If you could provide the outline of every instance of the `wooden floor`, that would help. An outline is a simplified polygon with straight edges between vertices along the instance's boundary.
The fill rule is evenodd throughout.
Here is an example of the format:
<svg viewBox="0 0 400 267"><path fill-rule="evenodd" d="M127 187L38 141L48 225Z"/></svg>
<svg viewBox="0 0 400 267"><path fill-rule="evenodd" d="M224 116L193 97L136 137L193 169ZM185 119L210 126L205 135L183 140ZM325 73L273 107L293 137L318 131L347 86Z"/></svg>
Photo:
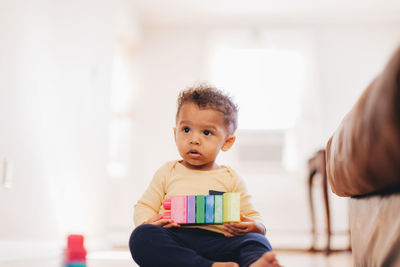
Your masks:
<svg viewBox="0 0 400 267"><path fill-rule="evenodd" d="M341 267L352 267L351 252L341 252L333 253L328 256L322 253L295 252L283 251L276 251L279 260L282 265L288 267L334 267L340 266ZM93 252L88 255L87 267L138 267L133 261L128 251L105 251L103 252ZM62 263L60 259L47 260L16 261L10 262L0 262L0 267L35 267L62 267Z"/></svg>

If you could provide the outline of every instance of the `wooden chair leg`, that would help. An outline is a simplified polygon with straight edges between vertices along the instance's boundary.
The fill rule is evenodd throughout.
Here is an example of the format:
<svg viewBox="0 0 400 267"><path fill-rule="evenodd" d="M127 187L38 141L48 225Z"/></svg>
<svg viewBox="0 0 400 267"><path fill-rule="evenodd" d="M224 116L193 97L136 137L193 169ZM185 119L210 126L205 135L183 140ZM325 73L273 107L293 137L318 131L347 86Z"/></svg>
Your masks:
<svg viewBox="0 0 400 267"><path fill-rule="evenodd" d="M327 242L325 250L326 254L329 254L331 251L330 245L331 243L331 226L330 211L328 193L328 188L327 181L326 177L324 177L323 186L324 201L325 209L326 229L326 234Z"/></svg>
<svg viewBox="0 0 400 267"><path fill-rule="evenodd" d="M313 203L312 188L313 178L316 172L313 170L311 170L308 179L308 187L309 199L309 203L311 219L311 227L312 241L310 249L310 251L315 251L316 249L317 236L316 233L315 213L314 205Z"/></svg>
<svg viewBox="0 0 400 267"><path fill-rule="evenodd" d="M348 244L347 251L352 251L351 238L350 222L349 220L348 223L349 227L347 231L348 237Z"/></svg>
<svg viewBox="0 0 400 267"><path fill-rule="evenodd" d="M317 239L316 227L315 218L315 212L313 203L312 190L312 184L313 178L316 174L320 174L322 179L323 198L325 210L325 216L326 236L327 240L325 249L325 253L328 254L331 252L331 228L330 207L329 202L328 181L326 172L325 155L325 150L319 150L309 161L309 177L308 181L309 199L310 209L311 213L312 233L312 243L311 250L315 250Z"/></svg>

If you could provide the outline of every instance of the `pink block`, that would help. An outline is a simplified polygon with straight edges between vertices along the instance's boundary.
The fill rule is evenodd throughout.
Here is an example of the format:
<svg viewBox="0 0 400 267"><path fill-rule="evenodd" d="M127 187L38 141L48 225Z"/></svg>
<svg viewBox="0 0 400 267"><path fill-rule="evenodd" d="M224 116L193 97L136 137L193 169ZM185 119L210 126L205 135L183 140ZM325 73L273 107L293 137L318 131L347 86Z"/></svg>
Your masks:
<svg viewBox="0 0 400 267"><path fill-rule="evenodd" d="M181 224L186 224L187 222L187 196L172 196L171 199L171 216L174 221L175 222Z"/></svg>
<svg viewBox="0 0 400 267"><path fill-rule="evenodd" d="M171 200L169 197L168 199L164 199L163 202L163 206L165 210L171 210ZM171 212L165 212L164 211L162 219L163 218L164 219L171 219Z"/></svg>
<svg viewBox="0 0 400 267"><path fill-rule="evenodd" d="M164 199L163 202L163 206L165 210L171 210L171 200L169 197L168 199Z"/></svg>

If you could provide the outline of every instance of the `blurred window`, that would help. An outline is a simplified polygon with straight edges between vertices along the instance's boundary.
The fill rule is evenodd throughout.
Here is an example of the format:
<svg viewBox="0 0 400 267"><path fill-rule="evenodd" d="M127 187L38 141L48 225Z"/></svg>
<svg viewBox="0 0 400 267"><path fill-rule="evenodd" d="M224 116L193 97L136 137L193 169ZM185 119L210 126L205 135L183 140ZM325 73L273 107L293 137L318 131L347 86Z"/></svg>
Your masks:
<svg viewBox="0 0 400 267"><path fill-rule="evenodd" d="M239 117L239 129L248 129L257 130L262 129L273 130L293 128L299 115L300 109L300 97L304 86L305 66L304 57L299 51L286 49L272 48L231 47L224 45L216 45L213 51L211 61L211 79L213 84L222 89L230 93L234 97L240 108Z"/></svg>
<svg viewBox="0 0 400 267"><path fill-rule="evenodd" d="M121 42L116 45L112 68L111 87L110 98L111 116L109 126L109 152L107 169L109 177L118 178L122 178L126 176L128 163L129 163L131 138L132 134L132 122L133 112L132 108L134 85L133 78L132 51L131 47L122 42Z"/></svg>

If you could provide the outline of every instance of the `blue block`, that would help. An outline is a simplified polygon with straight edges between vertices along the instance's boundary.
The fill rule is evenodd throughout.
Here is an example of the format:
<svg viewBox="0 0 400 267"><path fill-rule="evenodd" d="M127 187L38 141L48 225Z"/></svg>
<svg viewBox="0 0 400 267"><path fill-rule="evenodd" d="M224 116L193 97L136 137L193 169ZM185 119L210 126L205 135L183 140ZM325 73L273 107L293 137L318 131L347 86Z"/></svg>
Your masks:
<svg viewBox="0 0 400 267"><path fill-rule="evenodd" d="M214 223L214 195L207 195L205 198L205 223L212 224Z"/></svg>

